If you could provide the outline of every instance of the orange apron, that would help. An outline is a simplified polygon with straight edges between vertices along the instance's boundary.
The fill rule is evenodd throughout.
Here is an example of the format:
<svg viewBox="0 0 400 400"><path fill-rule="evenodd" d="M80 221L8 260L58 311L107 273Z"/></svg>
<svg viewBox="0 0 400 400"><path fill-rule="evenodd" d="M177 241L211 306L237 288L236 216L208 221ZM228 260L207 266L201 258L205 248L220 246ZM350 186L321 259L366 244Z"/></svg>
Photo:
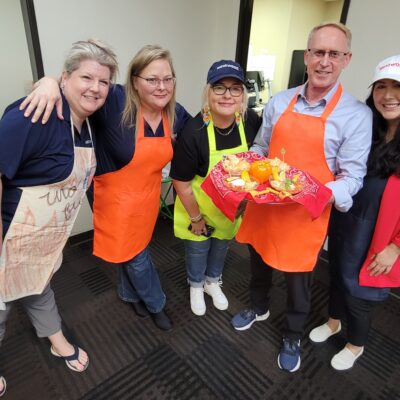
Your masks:
<svg viewBox="0 0 400 400"><path fill-rule="evenodd" d="M93 254L109 262L118 263L130 260L144 249L150 242L159 211L159 206L161 186L162 168L172 159L172 148L169 125L166 117L163 112L163 119L164 137L144 137L144 120L141 114L133 159L125 166L119 170L101 175L94 178L94 203L93 207L94 219L94 247Z"/></svg>
<svg viewBox="0 0 400 400"><path fill-rule="evenodd" d="M275 205L259 205L249 202L236 239L240 242L251 244L266 263L276 269L289 272L306 272L314 269L321 248L326 237L331 205L326 207L319 219L312 220L307 210L301 204ZM297 92L286 109L273 127L268 158L281 157L281 149L285 148L285 162L297 168L308 172L324 184L335 179L327 164L324 151L325 122L339 100L342 92L342 88L340 84L337 90L320 117L293 112L298 96Z"/></svg>

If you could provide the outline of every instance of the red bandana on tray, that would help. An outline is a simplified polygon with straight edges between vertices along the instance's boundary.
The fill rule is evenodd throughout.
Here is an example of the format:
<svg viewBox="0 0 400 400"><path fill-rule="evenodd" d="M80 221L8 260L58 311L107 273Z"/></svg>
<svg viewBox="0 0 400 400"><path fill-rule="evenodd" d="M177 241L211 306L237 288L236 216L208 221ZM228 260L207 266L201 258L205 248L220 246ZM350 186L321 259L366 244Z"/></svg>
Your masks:
<svg viewBox="0 0 400 400"><path fill-rule="evenodd" d="M331 190L307 173L303 171L300 171L291 166L287 172L289 176L300 173L303 187L301 192L282 198L275 194L271 193L264 193L260 195L255 195L257 191L262 191L270 186L268 182L258 185L257 190L249 192L243 191L235 191L225 185L225 180L229 175L224 169L221 161L214 166L214 167L204 181L201 187L219 209L232 221L235 219L236 212L240 203L245 199L249 201L253 201L260 204L271 204L298 203L304 206L310 214L312 219L316 219L321 215L329 200L332 194ZM266 158L255 153L251 152L235 154L239 158L244 158L250 163L257 160L266 160Z"/></svg>

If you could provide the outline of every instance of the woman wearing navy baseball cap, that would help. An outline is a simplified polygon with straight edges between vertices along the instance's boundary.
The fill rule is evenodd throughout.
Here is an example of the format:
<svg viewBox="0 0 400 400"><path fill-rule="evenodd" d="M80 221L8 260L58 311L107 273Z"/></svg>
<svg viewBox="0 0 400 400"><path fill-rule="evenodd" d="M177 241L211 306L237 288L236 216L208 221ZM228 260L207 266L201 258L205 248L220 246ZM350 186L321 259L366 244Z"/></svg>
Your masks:
<svg viewBox="0 0 400 400"><path fill-rule="evenodd" d="M261 118L253 111L247 108L248 97L244 83L244 72L239 64L230 60L222 60L214 63L208 71L207 80L203 93L201 112L186 125L176 144L170 173L178 196L175 203L174 232L177 237L184 239L187 275L190 286L190 302L193 313L197 315L204 315L206 310L204 292L211 296L215 307L220 310L226 310L229 302L220 287L225 259L230 241L234 236L240 224L240 219L232 222L222 214L207 195L201 190L200 186L211 170L225 155L247 151L254 139L261 123Z"/></svg>

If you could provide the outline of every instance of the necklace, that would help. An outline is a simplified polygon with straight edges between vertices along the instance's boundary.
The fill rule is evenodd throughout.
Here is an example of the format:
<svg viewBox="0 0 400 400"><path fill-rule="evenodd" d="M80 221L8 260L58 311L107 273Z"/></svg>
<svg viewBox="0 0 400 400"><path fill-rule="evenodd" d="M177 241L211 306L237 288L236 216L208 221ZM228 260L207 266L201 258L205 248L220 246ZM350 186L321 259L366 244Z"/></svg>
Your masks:
<svg viewBox="0 0 400 400"><path fill-rule="evenodd" d="M232 133L233 130L235 126L235 121L234 121L231 126L229 130L226 132L222 132L218 127L214 126L215 131L222 136L227 136L231 133Z"/></svg>

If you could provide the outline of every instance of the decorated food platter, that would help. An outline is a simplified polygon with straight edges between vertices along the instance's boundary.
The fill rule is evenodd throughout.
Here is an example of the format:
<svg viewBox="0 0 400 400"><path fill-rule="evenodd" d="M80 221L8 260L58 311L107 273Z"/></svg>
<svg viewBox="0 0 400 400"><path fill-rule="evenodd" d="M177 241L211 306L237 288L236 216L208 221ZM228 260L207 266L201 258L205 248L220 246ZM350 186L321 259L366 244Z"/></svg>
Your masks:
<svg viewBox="0 0 400 400"><path fill-rule="evenodd" d="M233 221L238 206L244 200L251 201L261 204L277 205L302 204L309 210L313 218L319 217L331 196L331 190L306 172L289 165L279 158L268 159L253 152L245 152L234 155L224 156L222 160L216 164L202 185L203 190L208 194L220 210Z"/></svg>

